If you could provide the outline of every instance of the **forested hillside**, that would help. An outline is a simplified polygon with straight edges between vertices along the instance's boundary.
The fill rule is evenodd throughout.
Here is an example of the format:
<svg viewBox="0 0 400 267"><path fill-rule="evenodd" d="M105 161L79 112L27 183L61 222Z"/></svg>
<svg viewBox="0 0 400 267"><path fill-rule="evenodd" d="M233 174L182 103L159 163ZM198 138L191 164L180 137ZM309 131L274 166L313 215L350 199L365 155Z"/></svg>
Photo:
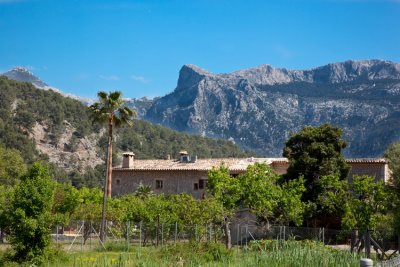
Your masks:
<svg viewBox="0 0 400 267"><path fill-rule="evenodd" d="M50 90L46 91L35 88L32 84L10 80L5 77L0 77L0 145L6 148L14 148L20 152L26 163L31 163L35 160L40 159L51 162L57 181L71 181L78 186L84 185L95 186L99 184L103 176L102 164L106 146L106 139L102 125L92 125L87 107L78 101L61 95ZM249 156L250 153L242 151L239 147L228 141L210 139L195 135L182 134L141 120L135 120L133 127L117 129L115 133L115 148L114 152L115 164L119 164L120 152L125 151L132 151L136 154L136 158L163 158L170 154L173 158L182 148L201 157L240 157Z"/></svg>

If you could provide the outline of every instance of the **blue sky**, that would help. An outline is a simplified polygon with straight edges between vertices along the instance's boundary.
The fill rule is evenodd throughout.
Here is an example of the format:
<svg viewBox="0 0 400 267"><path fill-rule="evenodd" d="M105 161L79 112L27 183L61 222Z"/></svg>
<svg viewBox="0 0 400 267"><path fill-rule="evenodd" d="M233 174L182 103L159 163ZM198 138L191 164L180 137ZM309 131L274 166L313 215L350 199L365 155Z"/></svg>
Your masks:
<svg viewBox="0 0 400 267"><path fill-rule="evenodd" d="M175 88L181 66L185 64L194 64L215 73L223 73L264 64L292 69L306 69L349 59L382 59L400 62L400 0L278 0L274 1L240 0L165 0L149 1L29 0L0 0L0 73L17 66L25 66L47 83L64 91L87 97L94 97L99 90L122 90L125 97L160 96L167 94Z"/></svg>

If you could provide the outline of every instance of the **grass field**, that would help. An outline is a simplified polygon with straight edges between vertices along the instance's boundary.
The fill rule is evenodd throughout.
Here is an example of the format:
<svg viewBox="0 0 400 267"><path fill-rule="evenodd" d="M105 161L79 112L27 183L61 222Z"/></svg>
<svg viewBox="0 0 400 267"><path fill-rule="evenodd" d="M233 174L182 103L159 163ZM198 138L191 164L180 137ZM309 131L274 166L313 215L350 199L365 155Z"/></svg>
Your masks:
<svg viewBox="0 0 400 267"><path fill-rule="evenodd" d="M333 249L313 241L284 241L286 242L266 240L251 243L248 247L242 248L234 248L231 250L226 250L222 244L214 243L182 243L160 247L155 247L151 246L147 247L131 246L127 252L125 245L107 245L107 251L99 247L91 251L64 253L60 254L51 261L47 262L44 266L74 266L78 267L97 266L116 266L120 267L127 266L147 267L164 266L248 266L295 266L333 266L359 266L359 255L340 250ZM7 263L6 263L6 266L19 266Z"/></svg>

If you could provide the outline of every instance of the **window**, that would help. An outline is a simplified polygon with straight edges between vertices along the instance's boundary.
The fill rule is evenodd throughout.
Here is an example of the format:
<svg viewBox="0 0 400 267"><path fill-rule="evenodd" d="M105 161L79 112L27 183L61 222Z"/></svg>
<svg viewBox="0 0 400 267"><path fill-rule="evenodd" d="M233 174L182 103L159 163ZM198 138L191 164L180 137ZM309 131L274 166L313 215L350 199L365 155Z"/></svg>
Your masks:
<svg viewBox="0 0 400 267"><path fill-rule="evenodd" d="M199 179L198 188L201 189L205 189L207 186L207 179Z"/></svg>
<svg viewBox="0 0 400 267"><path fill-rule="evenodd" d="M163 187L163 180L156 180L156 189L162 189Z"/></svg>
<svg viewBox="0 0 400 267"><path fill-rule="evenodd" d="M199 188L199 184L198 183L194 183L194 190L198 190Z"/></svg>
<svg viewBox="0 0 400 267"><path fill-rule="evenodd" d="M120 185L120 179L117 179L116 182L117 185Z"/></svg>

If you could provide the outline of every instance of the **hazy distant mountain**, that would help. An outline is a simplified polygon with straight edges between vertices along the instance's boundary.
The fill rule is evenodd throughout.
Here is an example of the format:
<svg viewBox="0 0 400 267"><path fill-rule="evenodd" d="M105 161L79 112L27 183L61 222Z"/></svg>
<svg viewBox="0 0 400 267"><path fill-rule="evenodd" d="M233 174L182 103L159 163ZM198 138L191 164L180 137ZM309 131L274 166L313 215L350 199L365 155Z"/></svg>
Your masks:
<svg viewBox="0 0 400 267"><path fill-rule="evenodd" d="M184 65L180 71L177 87L172 93L155 100L151 107L147 112L145 118L176 130L229 139L239 144L243 147L252 149L263 155L280 156L285 142L292 132L298 131L305 125L316 125L328 122L343 128L345 137L349 145L345 155L353 157L366 157L381 155L389 143L400 139L400 64L378 60L368 60L354 61L350 60L345 62L330 64L310 70L289 70L263 65L250 69L242 70L227 74L214 74L193 65Z"/></svg>
<svg viewBox="0 0 400 267"><path fill-rule="evenodd" d="M156 98L152 99L147 97L144 97L140 98L129 98L124 100L126 100L125 105L132 109L136 110L137 116L139 118L143 118L148 110L152 105L154 101L158 99L159 98Z"/></svg>
<svg viewBox="0 0 400 267"><path fill-rule="evenodd" d="M7 72L0 74L1 76L5 76L10 79L23 82L28 82L33 84L36 88L46 90L52 90L63 95L63 96L75 99L80 101L86 105L93 103L93 100L91 99L78 96L72 94L66 93L56 88L50 86L44 82L27 69L22 67L15 67L15 68Z"/></svg>
<svg viewBox="0 0 400 267"><path fill-rule="evenodd" d="M15 68L9 71L2 74L1 75L8 77L8 78L13 80L32 83L35 87L42 89L49 86L37 77L33 75L34 74L27 69L22 67L15 67Z"/></svg>

